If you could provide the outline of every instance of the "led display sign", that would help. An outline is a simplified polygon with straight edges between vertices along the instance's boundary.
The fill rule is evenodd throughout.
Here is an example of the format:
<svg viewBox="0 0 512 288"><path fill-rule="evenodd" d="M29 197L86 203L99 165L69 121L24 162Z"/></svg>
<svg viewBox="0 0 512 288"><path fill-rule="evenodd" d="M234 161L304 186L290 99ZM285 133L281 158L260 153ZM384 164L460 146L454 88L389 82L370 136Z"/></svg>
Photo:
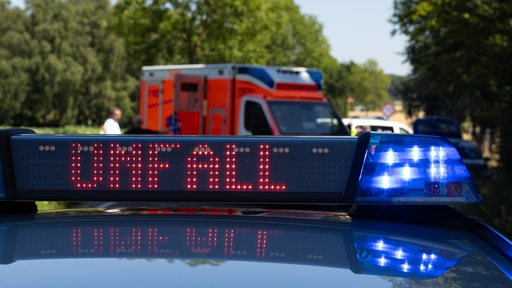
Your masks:
<svg viewBox="0 0 512 288"><path fill-rule="evenodd" d="M311 193L320 194L329 193L340 200L343 195L351 169L357 138L306 138L252 137L216 138L208 137L136 137L65 136L61 137L38 135L12 136L13 159L19 195L38 196L42 191L61 199L74 199L76 194L68 191L91 191L82 195L102 195L106 198L116 192L125 191L126 200L140 200L144 195L149 196L157 194L169 200L197 201L191 195L217 194L221 199L223 194L227 200L232 193L261 194ZM322 199L310 195L310 199Z"/></svg>

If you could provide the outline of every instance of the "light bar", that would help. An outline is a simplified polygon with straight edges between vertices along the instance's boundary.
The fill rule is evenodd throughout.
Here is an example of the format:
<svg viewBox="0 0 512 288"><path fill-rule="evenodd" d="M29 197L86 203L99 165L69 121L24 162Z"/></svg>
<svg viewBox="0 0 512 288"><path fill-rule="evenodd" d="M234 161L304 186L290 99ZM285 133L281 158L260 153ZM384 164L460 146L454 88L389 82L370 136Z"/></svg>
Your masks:
<svg viewBox="0 0 512 288"><path fill-rule="evenodd" d="M389 134L372 134L367 150L361 174L355 202L360 203L434 204L441 203L451 204L464 203L478 203L482 200L475 188L470 175L453 145L443 138L419 136L411 137L405 135Z"/></svg>
<svg viewBox="0 0 512 288"><path fill-rule="evenodd" d="M481 197L475 190L469 174L454 147L440 138L409 136L393 134L364 134L358 137L235 137L163 136L52 135L19 134L30 130L7 129L0 131L1 146L0 169L3 177L0 181L0 200L115 201L165 201L182 202L324 204L379 203L446 205L479 202Z"/></svg>

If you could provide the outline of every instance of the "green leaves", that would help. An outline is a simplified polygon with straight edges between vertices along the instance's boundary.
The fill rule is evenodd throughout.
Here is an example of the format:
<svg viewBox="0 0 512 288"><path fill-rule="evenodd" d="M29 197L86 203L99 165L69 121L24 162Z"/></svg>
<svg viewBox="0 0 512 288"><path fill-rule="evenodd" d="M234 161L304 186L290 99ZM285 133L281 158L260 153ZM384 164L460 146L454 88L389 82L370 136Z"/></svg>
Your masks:
<svg viewBox="0 0 512 288"><path fill-rule="evenodd" d="M5 76L0 78L0 98L3 103L0 118L0 123L12 125L24 125L51 126L91 122L97 124L101 123L108 114L109 107L119 105L130 115L133 105L128 96L135 87L133 78L125 73L126 59L122 41L107 30L107 23L112 15L109 0L93 1L70 0L66 1L42 0L27 1L27 11L22 11L17 8L0 10L0 18L10 20L0 22L1 39L0 46L0 75Z"/></svg>
<svg viewBox="0 0 512 288"><path fill-rule="evenodd" d="M27 20L24 13L19 9L6 9L5 7L0 9L0 38L0 101L3 105L0 105L0 123L12 124L12 120L16 113L21 109L29 91L30 74L28 72L30 65L30 52L31 41L30 36L27 32Z"/></svg>
<svg viewBox="0 0 512 288"><path fill-rule="evenodd" d="M325 91L327 95L342 114L346 117L348 113L348 106L347 101L349 97L353 100L353 104L363 106L368 110L378 110L385 103L391 100L388 90L391 84L391 77L385 74L378 66L375 60L370 59L360 65L352 62L348 63L341 63L337 66L325 69Z"/></svg>
<svg viewBox="0 0 512 288"><path fill-rule="evenodd" d="M378 67L377 61L371 59L360 65L355 65L350 76L350 82L352 86L352 94L356 103L364 105L367 110L378 110L382 105L390 100L388 89L391 83L391 78L383 73Z"/></svg>
<svg viewBox="0 0 512 288"><path fill-rule="evenodd" d="M493 92L495 88L492 83L504 76L497 73L496 68L504 66L504 54L511 54L504 48L511 43L505 44L510 38L510 23L501 18L510 19L511 5L506 1L471 1L439 0L437 1L395 1L395 13L393 19L394 23L398 25L400 32L409 37L409 44L407 48L407 57L413 68L413 78L411 82L417 94L417 100L423 103L423 107L429 114L448 115L461 120L471 117L473 121L480 122L485 120L476 118L482 108L469 105L477 95L486 95L482 101L489 102L500 101L501 96ZM464 105L467 109L459 109L460 105Z"/></svg>
<svg viewBox="0 0 512 288"><path fill-rule="evenodd" d="M407 57L413 68L412 75L403 90L409 92L403 96L412 114L416 114L423 110L429 115L447 116L462 121L468 119L483 132L487 128L501 128L501 162L512 167L512 153L508 153L512 144L512 139L509 135L510 112L512 108L511 82L512 68L510 61L512 57L512 2L505 0L490 1L472 0L396 0L393 20L401 33L408 37Z"/></svg>
<svg viewBox="0 0 512 288"><path fill-rule="evenodd" d="M329 54L329 46L322 32L322 27L314 17L302 14L296 4L291 0L256 0L252 1L234 0L166 0L141 1L126 0L117 2L115 9L116 19L113 26L113 31L125 40L125 46L129 55L136 61L131 71L138 74L142 65L173 64L213 63L229 62L268 65L284 65L323 68L337 63Z"/></svg>

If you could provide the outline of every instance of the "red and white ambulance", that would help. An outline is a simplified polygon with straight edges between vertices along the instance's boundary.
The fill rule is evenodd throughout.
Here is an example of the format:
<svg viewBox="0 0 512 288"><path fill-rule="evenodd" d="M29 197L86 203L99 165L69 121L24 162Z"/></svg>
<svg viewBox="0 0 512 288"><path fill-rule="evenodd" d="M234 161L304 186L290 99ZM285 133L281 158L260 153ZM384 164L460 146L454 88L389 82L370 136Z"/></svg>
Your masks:
<svg viewBox="0 0 512 288"><path fill-rule="evenodd" d="M206 64L204 65L172 65L143 67L140 89L139 111L146 128L177 134L208 135L349 135L341 120L322 92L323 75L319 70L293 67L277 67L234 64Z"/></svg>

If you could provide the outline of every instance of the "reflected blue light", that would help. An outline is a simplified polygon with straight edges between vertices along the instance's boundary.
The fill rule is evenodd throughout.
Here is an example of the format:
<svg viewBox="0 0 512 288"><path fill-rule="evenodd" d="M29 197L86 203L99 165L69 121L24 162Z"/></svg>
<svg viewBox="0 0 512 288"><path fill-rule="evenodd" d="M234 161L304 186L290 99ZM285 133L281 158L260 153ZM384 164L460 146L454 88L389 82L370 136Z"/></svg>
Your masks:
<svg viewBox="0 0 512 288"><path fill-rule="evenodd" d="M429 204L450 205L455 204L478 203L482 201L476 190L469 174L457 151L452 144L442 138L393 134L386 134L372 133L360 177L358 188L354 203L368 203ZM456 190L455 194L453 187L461 187Z"/></svg>
<svg viewBox="0 0 512 288"><path fill-rule="evenodd" d="M382 255L381 258L378 259L379 266L385 266L388 261L389 260L385 259L384 255Z"/></svg>
<svg viewBox="0 0 512 288"><path fill-rule="evenodd" d="M407 264L407 260L401 267L402 267L402 271L405 272L409 272L410 267L408 263Z"/></svg>
<svg viewBox="0 0 512 288"><path fill-rule="evenodd" d="M384 244L383 240L379 240L376 245L376 247L378 250L382 250L384 246Z"/></svg>
<svg viewBox="0 0 512 288"><path fill-rule="evenodd" d="M419 239L414 239L387 237L380 235L364 232L354 232L354 244L356 251L359 268L362 273L403 277L406 272L408 277L419 278L429 278L436 277L444 273L448 269L457 264L468 252L455 245L451 245L444 242L438 244L430 242L423 242Z"/></svg>
<svg viewBox="0 0 512 288"><path fill-rule="evenodd" d="M402 248L399 248L395 253L395 258L400 259L402 259L404 255L402 254L404 254Z"/></svg>

